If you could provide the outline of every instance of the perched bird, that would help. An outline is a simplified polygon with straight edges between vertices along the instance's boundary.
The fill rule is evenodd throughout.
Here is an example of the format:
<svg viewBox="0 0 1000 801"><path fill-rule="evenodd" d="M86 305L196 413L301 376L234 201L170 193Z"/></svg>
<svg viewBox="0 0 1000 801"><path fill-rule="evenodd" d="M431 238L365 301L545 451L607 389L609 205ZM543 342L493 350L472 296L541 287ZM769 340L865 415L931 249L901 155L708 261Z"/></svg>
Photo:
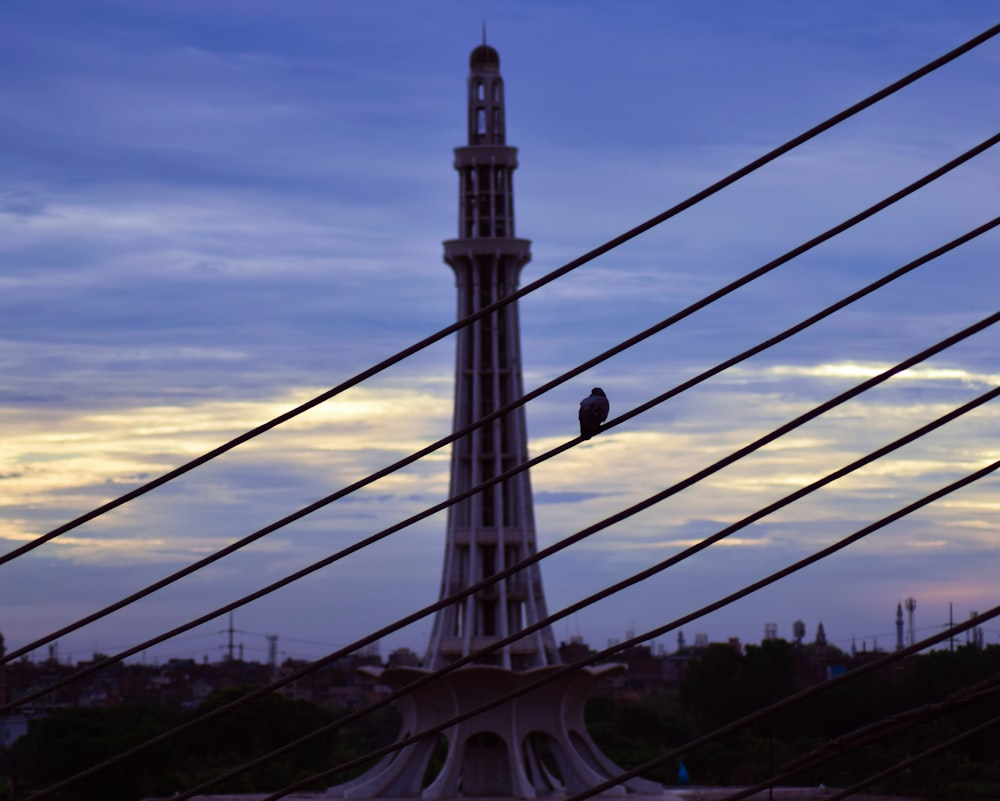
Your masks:
<svg viewBox="0 0 1000 801"><path fill-rule="evenodd" d="M583 438L588 439L600 431L601 424L606 420L609 412L609 402L604 390L598 387L592 390L590 395L581 402L579 411L580 433Z"/></svg>

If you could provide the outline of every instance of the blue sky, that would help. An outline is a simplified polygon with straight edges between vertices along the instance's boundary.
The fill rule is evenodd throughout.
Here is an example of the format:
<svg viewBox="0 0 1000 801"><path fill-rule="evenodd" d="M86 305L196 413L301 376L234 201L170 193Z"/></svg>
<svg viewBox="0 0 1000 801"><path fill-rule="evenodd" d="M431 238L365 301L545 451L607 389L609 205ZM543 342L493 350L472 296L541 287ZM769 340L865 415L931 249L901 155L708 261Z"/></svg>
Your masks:
<svg viewBox="0 0 1000 801"><path fill-rule="evenodd" d="M457 189L451 150L464 142L466 60L486 24L506 82L508 141L520 149L515 184L518 234L533 241L530 281L674 204L754 158L997 23L994 2L550 2L404 3L3 0L0 6L0 544L4 552L280 413L453 321L454 287L440 242L456 235ZM521 301L526 387L533 388L839 222L996 133L1000 42L994 40L688 212ZM449 433L453 344L450 338L293 423L0 569L0 630L13 648L66 624ZM996 309L998 234L994 230L770 352L540 467L533 474L540 545L544 547L667 486L802 412ZM608 389L613 417L803 318L832 301L990 219L999 207L998 155L991 150L898 206L527 406L533 455L574 436L576 403L597 383ZM624 577L996 385L998 334L990 329L673 499L543 564L551 611ZM787 638L800 617L811 640L820 619L834 643L892 647L896 602L915 596L919 629L996 605L996 479L987 479L779 586L684 630L757 642L769 621ZM651 628L734 590L996 458L1000 416L992 405L623 595L556 625L558 640L580 634L595 645ZM447 452L441 452L113 617L62 639L59 652L72 658L118 650L240 596L441 500L447 492ZM268 632L287 656L316 656L437 599L444 533L443 514L235 615L247 658L264 658ZM145 656L220 655L222 619ZM381 644L424 649L430 620Z"/></svg>

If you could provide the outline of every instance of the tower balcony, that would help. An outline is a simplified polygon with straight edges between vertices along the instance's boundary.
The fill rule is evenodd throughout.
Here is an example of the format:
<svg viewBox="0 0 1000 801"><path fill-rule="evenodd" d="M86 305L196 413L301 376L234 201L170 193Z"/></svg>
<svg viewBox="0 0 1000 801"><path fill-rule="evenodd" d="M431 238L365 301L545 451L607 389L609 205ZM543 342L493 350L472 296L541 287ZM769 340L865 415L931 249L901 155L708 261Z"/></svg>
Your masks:
<svg viewBox="0 0 1000 801"><path fill-rule="evenodd" d="M502 166L513 170L517 168L517 148L503 145L471 145L454 148L455 158L454 166L456 170L461 170L467 167L484 166Z"/></svg>
<svg viewBox="0 0 1000 801"><path fill-rule="evenodd" d="M481 257L506 258L514 261L520 266L530 260L530 240L508 237L474 237L448 240L444 241L444 261L455 269L460 265L472 265Z"/></svg>
<svg viewBox="0 0 1000 801"><path fill-rule="evenodd" d="M511 600L523 600L529 597L531 589L529 577L517 573L495 584L476 592L477 597L487 599L496 599L499 594L499 586L501 582L505 584L507 598ZM471 582L461 579L448 582L446 588L448 595L453 595L467 589Z"/></svg>

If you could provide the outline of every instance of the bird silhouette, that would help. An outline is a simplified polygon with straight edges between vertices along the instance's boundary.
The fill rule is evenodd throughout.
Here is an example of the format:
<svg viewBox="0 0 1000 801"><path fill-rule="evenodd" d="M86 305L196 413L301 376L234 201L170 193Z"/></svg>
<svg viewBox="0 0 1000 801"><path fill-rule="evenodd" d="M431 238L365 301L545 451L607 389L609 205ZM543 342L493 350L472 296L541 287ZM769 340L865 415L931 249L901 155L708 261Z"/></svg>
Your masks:
<svg viewBox="0 0 1000 801"><path fill-rule="evenodd" d="M589 439L600 431L601 425L607 418L609 411L609 401L603 389L597 387L592 389L591 394L581 402L579 411L580 433L584 439Z"/></svg>

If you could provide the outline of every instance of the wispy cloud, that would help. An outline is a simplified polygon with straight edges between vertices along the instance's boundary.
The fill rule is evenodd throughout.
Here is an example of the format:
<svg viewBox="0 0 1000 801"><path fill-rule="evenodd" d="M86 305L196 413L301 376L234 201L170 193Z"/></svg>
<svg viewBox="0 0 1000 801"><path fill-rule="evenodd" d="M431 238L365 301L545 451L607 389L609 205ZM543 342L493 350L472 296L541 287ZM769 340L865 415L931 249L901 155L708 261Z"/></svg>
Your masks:
<svg viewBox="0 0 1000 801"><path fill-rule="evenodd" d="M450 150L465 138L465 60L481 29L457 3L417 11L396 1L376 9L310 3L292 12L267 3L246 2L237 16L199 2L102 3L86 10L61 2L0 4L0 65L17 78L0 86L1 193L0 198L0 536L11 548L243 432L453 321L454 283L439 244L456 232L457 183ZM996 21L992 3L969 0L959 11L849 3L846 9L682 5L563 9L516 2L489 15L507 83L509 141L519 147L518 232L534 241L529 281L680 200ZM994 132L990 103L997 49L988 46L717 196L520 302L527 385L535 387L858 211ZM454 340L450 339L252 444L5 567L0 623L11 643L65 620L80 597L99 604L344 486L450 430ZM823 400L995 309L997 235L971 243L791 341L533 470L540 544L548 544L677 482ZM575 435L575 405L592 385L608 388L614 417L983 221L999 197L992 152L894 209L528 405L531 452L539 453ZM996 332L985 332L544 566L551 606L696 540L995 385ZM738 535L688 566L589 617L595 642L659 615L662 598L695 602L858 526L996 457L997 413L989 406ZM799 604L834 629L863 624L865 609L903 592L980 603L992 590L987 558L996 507L988 481L937 503L787 590L706 625L715 636L758 633L760 617ZM448 494L448 449L273 536L143 610L146 620L173 621L397 521ZM316 608L364 598L369 614L331 622L339 640L433 598L439 576L445 516L439 515L251 614L274 628L303 627ZM39 575L62 596L39 598Z"/></svg>

